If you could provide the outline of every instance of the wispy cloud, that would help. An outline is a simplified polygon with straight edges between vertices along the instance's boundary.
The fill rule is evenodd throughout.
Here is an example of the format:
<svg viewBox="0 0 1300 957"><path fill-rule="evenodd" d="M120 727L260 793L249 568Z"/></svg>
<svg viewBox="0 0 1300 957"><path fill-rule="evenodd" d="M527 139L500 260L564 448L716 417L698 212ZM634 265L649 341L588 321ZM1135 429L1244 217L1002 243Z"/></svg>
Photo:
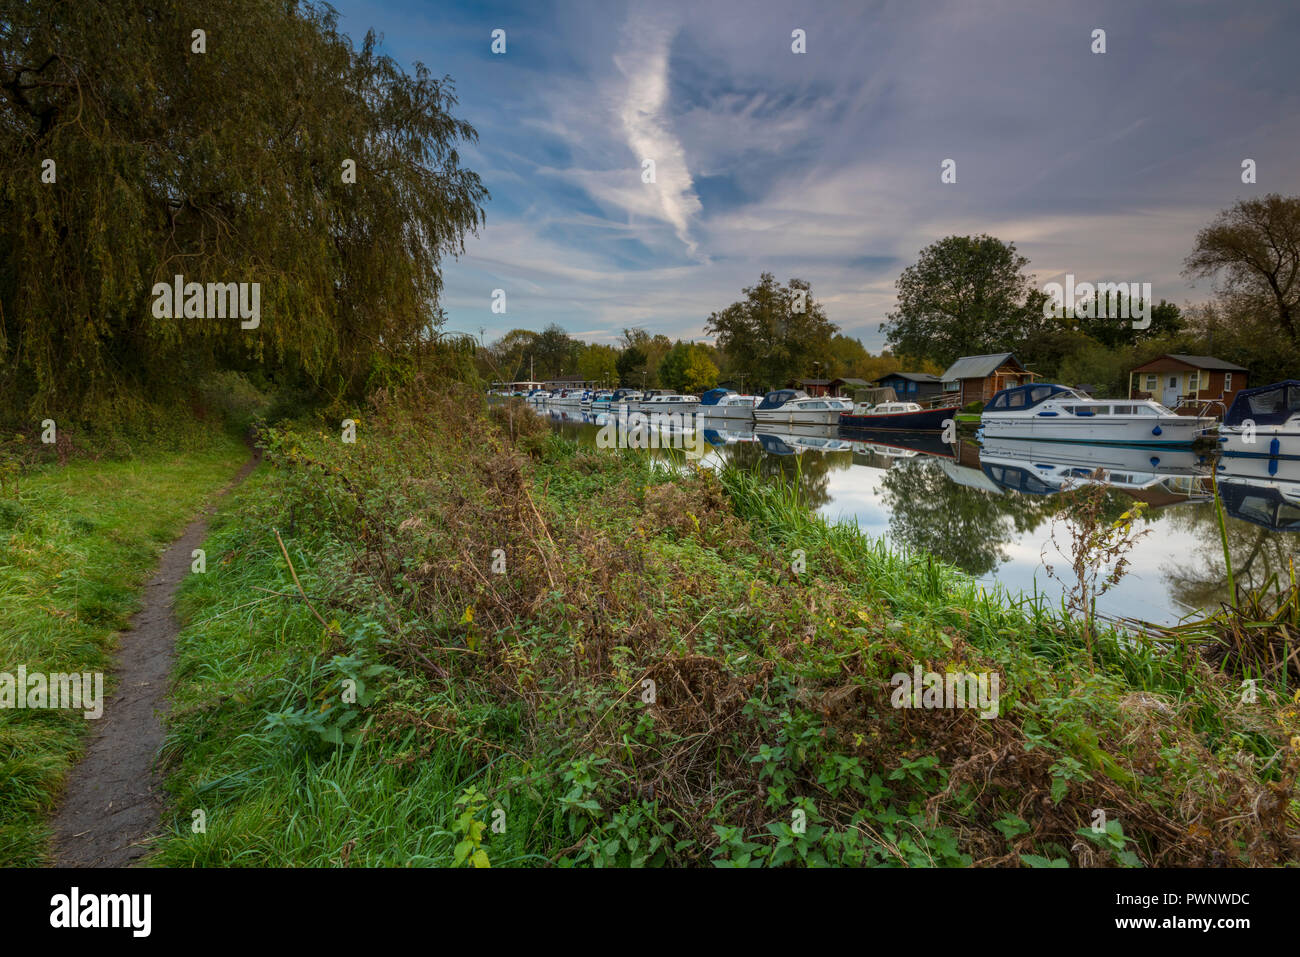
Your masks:
<svg viewBox="0 0 1300 957"><path fill-rule="evenodd" d="M653 162L655 183L642 183L639 174L634 180L642 189L651 191L653 207L658 209L693 257L699 245L691 236L692 223L703 207L694 190L684 148L671 129L669 114L669 64L675 21L658 10L651 16L641 4L632 8L621 32L621 44L613 60L627 83L619 111L625 141L639 170L647 159ZM629 203L628 208L645 211L645 202ZM607 197L621 194L606 188Z"/></svg>

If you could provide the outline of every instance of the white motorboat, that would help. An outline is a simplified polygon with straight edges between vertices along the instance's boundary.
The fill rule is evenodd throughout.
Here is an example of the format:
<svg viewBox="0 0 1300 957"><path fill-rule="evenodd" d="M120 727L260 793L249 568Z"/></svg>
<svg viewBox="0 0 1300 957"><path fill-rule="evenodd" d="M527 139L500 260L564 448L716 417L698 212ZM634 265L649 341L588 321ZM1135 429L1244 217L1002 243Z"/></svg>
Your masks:
<svg viewBox="0 0 1300 957"><path fill-rule="evenodd" d="M640 391L632 389L617 389L611 393L609 405L609 411L618 414L629 412L638 408L643 395Z"/></svg>
<svg viewBox="0 0 1300 957"><path fill-rule="evenodd" d="M1287 380L1270 385L1239 391L1224 419L1218 439L1223 455L1228 457L1300 459L1300 380Z"/></svg>
<svg viewBox="0 0 1300 957"><path fill-rule="evenodd" d="M705 392L700 399L698 413L708 419L731 419L752 423L754 407L761 401L761 397L750 395L739 394L731 390L718 388Z"/></svg>
<svg viewBox="0 0 1300 957"><path fill-rule="evenodd" d="M672 414L695 413L698 409L700 401L699 397L681 394L666 393L651 396L642 400L639 405L639 411L648 415L657 414Z"/></svg>
<svg viewBox="0 0 1300 957"><path fill-rule="evenodd" d="M838 426L841 414L852 410L852 402L847 399L832 397L810 397L800 390L785 389L769 392L754 409L755 422L762 425L829 425Z"/></svg>
<svg viewBox="0 0 1300 957"><path fill-rule="evenodd" d="M569 407L580 407L585 393L584 390L576 389L559 390L560 391L553 396L552 403L558 406Z"/></svg>
<svg viewBox="0 0 1300 957"><path fill-rule="evenodd" d="M981 415L982 435L986 438L1014 438L1069 442L1150 446L1189 445L1216 425L1212 417L1179 415L1152 400L1116 399L1090 399L1063 385L1040 383L1002 390L991 399Z"/></svg>

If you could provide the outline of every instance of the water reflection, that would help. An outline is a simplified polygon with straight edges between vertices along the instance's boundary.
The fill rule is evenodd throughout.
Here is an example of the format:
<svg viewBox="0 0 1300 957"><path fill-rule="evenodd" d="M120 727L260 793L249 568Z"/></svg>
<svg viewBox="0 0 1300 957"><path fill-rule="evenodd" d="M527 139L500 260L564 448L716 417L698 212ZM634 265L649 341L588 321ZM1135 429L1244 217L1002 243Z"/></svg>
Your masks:
<svg viewBox="0 0 1300 957"><path fill-rule="evenodd" d="M1105 514L1114 520L1140 500L1147 505L1142 522L1157 532L1141 539L1131 555L1130 578L1105 597L1105 612L1166 622L1226 600L1226 573L1213 499L1214 476L1219 483L1234 574L1239 585L1260 586L1273 575L1289 576L1300 532L1300 460L1213 458L1195 451L999 439L981 445L967 438L948 446L935 434L843 434L833 427L803 426L753 429L753 423L696 418L682 428L662 430L663 439L691 437L693 452L650 448L645 453L672 466L686 458L711 468L730 463L776 482L797 483L806 502L831 518L852 517L872 534L883 534L894 544L931 553L980 578L1025 591L1049 587L1042 573L1041 552L1051 535L1052 523L1069 506L1073 487L1100 484L1106 486ZM608 419L575 410L543 410L561 431L589 444Z"/></svg>

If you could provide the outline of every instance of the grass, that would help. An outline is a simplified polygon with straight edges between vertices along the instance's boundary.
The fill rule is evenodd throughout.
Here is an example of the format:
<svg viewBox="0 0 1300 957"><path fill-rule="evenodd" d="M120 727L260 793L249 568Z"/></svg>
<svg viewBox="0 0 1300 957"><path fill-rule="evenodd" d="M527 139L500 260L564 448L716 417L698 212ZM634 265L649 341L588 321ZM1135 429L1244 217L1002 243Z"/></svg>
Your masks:
<svg viewBox="0 0 1300 957"><path fill-rule="evenodd" d="M140 592L166 544L176 537L210 495L226 484L247 455L247 448L226 433L213 431L206 448L185 452L147 451L128 461L73 460L65 466L47 465L14 480L0 499L0 671L13 674L21 664L31 672L97 672L110 668L115 637L139 605ZM55 806L65 776L77 756L88 726L80 711L0 710L0 866L38 865L50 862L48 817ZM112 677L106 676L106 696Z"/></svg>
<svg viewBox="0 0 1300 957"><path fill-rule="evenodd" d="M487 776L468 755L453 748L439 749L410 762L425 734L415 725L389 749L364 739L354 747L338 748L324 741L299 703L320 699L319 688L337 686L340 676L365 671L364 658L376 650L365 620L352 619L347 630L323 630L299 595L275 539L273 513L282 512L278 477L266 472L254 475L218 509L207 546L212 559L208 573L185 582L180 612L191 620L179 639L171 733L162 754L184 772L172 776L173 833L150 863L159 866L327 866L340 864L389 866L450 864L454 833L440 809L449 808L464 786ZM295 568L309 596L322 588L310 555L316 548L331 549L328 537L282 528ZM203 828L195 830L195 811L202 812Z"/></svg>
<svg viewBox="0 0 1300 957"><path fill-rule="evenodd" d="M1089 656L1083 630L1043 604L988 590L926 555L895 553L849 526L821 522L792 494L745 473L651 470L638 456L577 449L526 415L500 410L489 424L469 398L423 390L404 398L380 397L351 447L332 434L293 430L271 440L268 470L223 505L209 544L209 575L186 582L177 684L166 749L173 825L151 861L160 865L568 865L861 866L1273 864L1297 862L1297 707L1271 687L1246 706L1235 684L1188 648L1100 633ZM890 677L914 668L1001 676L1000 717L983 721L970 710L893 708Z"/></svg>

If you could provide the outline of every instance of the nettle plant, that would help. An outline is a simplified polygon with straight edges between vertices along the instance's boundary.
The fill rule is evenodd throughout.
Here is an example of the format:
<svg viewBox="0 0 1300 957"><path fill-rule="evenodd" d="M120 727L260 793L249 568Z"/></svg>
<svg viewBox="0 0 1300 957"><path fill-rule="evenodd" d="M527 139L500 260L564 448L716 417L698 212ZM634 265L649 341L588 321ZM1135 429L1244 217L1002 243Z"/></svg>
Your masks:
<svg viewBox="0 0 1300 957"><path fill-rule="evenodd" d="M374 661L373 645L382 631L376 622L368 621L356 625L344 636L350 648L350 654L335 654L326 662L313 661L311 670L322 685L314 696L314 702L302 707L281 709L266 716L266 728L281 730L291 735L304 732L330 745L355 744L360 737L359 720L376 699L378 681L396 669ZM338 622L331 622L330 630L339 631Z"/></svg>

